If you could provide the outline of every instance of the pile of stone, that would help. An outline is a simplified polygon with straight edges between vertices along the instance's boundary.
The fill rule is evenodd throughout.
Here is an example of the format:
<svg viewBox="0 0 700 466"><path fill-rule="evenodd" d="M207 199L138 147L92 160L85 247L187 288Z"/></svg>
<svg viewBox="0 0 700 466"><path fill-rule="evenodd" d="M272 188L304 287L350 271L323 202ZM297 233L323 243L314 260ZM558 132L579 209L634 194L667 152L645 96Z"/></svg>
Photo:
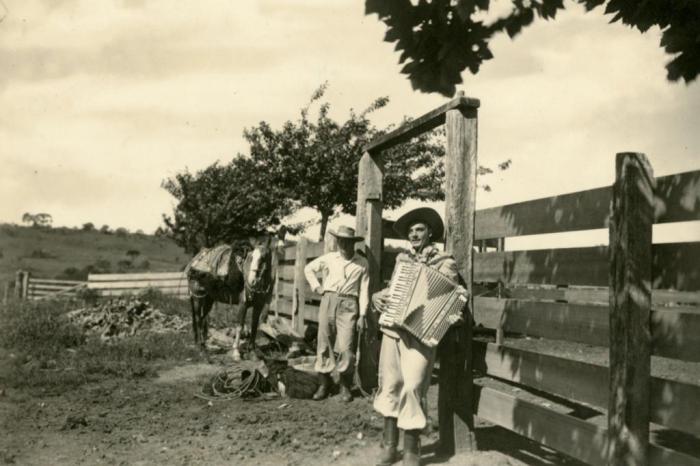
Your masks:
<svg viewBox="0 0 700 466"><path fill-rule="evenodd" d="M188 322L177 316L166 314L155 308L147 301L132 298L126 299L111 300L91 307L83 308L72 311L66 314L70 320L83 328L86 332L99 335L104 339L120 338L142 332L148 332L157 333L186 331L189 326Z"/></svg>

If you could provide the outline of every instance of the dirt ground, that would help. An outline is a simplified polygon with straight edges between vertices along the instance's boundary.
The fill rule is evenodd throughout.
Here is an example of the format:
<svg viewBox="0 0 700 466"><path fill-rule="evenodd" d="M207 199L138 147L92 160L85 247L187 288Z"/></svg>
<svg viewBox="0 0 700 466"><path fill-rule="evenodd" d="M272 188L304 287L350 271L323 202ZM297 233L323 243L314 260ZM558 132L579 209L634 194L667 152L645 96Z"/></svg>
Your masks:
<svg viewBox="0 0 700 466"><path fill-rule="evenodd" d="M59 396L45 391L30 392L5 389L0 395L0 464L46 465L89 464L123 465L154 464L190 465L196 464L327 465L372 465L377 454L382 420L372 411L370 399L357 398L348 405L333 397L321 402L275 398L260 401L228 400L209 401L196 397L205 381L229 364L223 355L209 363L193 361L160 372L156 379L110 380L85 386ZM438 434L432 429L423 436L423 464L472 465L525 465L580 464L574 461L516 435L477 420L477 439L480 451L472 454L460 454L451 458L438 458L433 453ZM429 402L435 419L436 387L430 390Z"/></svg>

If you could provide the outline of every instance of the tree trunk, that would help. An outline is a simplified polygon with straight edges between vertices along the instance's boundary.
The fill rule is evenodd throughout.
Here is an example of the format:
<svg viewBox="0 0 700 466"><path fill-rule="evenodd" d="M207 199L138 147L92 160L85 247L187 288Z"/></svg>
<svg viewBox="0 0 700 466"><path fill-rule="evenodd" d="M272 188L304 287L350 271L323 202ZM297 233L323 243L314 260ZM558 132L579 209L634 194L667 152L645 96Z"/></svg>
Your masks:
<svg viewBox="0 0 700 466"><path fill-rule="evenodd" d="M319 237L319 241L322 242L324 239L330 214L322 212L321 215L322 215L321 222L321 228Z"/></svg>

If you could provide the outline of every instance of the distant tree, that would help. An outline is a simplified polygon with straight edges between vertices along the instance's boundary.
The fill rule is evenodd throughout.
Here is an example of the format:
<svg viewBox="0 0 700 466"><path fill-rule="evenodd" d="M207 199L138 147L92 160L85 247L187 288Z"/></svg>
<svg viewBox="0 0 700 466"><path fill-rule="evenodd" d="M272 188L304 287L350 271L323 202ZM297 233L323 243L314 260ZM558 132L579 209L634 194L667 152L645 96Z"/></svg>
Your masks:
<svg viewBox="0 0 700 466"><path fill-rule="evenodd" d="M167 235L167 230L164 228L160 226L158 226L154 232L154 236L158 237Z"/></svg>
<svg viewBox="0 0 700 466"><path fill-rule="evenodd" d="M33 228L34 227L50 227L53 220L51 215L47 213L42 213L32 214L27 212L22 215L22 222L31 224Z"/></svg>
<svg viewBox="0 0 700 466"><path fill-rule="evenodd" d="M35 216L32 214L28 212L25 212L22 217L22 222L25 223L33 225L35 224Z"/></svg>
<svg viewBox="0 0 700 466"><path fill-rule="evenodd" d="M410 80L413 88L425 92L438 92L448 97L455 94L455 85L462 82L461 74L466 68L476 75L483 61L494 58L489 46L491 39L503 33L513 38L538 17L545 20L554 19L559 11L565 8L563 0L512 0L512 11L489 23L482 20L495 3L488 0L393 0L365 0L365 11L367 15L376 13L388 28L383 40L396 44L394 49L400 52L399 63L405 64L401 70ZM700 73L700 47L697 34L700 29L700 3L696 0L573 0L590 11L605 4L605 14L614 15L610 22L621 22L644 32L656 25L662 30L660 46L673 57L666 66L668 80L675 81L682 79L689 83Z"/></svg>
<svg viewBox="0 0 700 466"><path fill-rule="evenodd" d="M138 235L145 235L145 233L142 229L138 229L134 232Z"/></svg>
<svg viewBox="0 0 700 466"><path fill-rule="evenodd" d="M104 224L100 229L100 232L106 234L112 233L111 232L110 228L108 225Z"/></svg>
<svg viewBox="0 0 700 466"><path fill-rule="evenodd" d="M129 233L128 229L127 229L123 227L120 227L115 230L115 232L116 236L121 237L126 237Z"/></svg>
<svg viewBox="0 0 700 466"><path fill-rule="evenodd" d="M230 243L233 239L247 236L252 231L279 224L280 218L292 211L293 206L276 185L267 184L259 169L253 161L239 156L226 165L215 163L196 173L183 172L163 181L162 187L178 201L172 216L163 215L167 234L180 246L190 253L195 253L202 247L211 247L219 243Z"/></svg>
<svg viewBox="0 0 700 466"><path fill-rule="evenodd" d="M95 227L93 223L91 222L87 222L82 225L82 230L85 231L94 231L95 229Z"/></svg>

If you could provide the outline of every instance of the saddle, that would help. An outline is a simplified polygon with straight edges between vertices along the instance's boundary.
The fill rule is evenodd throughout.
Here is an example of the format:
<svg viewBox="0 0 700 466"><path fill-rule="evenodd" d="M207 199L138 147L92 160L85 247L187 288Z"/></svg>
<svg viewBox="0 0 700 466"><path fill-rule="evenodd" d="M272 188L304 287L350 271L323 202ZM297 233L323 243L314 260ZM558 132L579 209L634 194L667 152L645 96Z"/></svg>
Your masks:
<svg viewBox="0 0 700 466"><path fill-rule="evenodd" d="M222 279L228 276L230 269L232 257L235 260L232 247L228 245L222 245L212 248L204 248L190 261L185 270L185 275L190 276L193 271L199 274L205 274Z"/></svg>

